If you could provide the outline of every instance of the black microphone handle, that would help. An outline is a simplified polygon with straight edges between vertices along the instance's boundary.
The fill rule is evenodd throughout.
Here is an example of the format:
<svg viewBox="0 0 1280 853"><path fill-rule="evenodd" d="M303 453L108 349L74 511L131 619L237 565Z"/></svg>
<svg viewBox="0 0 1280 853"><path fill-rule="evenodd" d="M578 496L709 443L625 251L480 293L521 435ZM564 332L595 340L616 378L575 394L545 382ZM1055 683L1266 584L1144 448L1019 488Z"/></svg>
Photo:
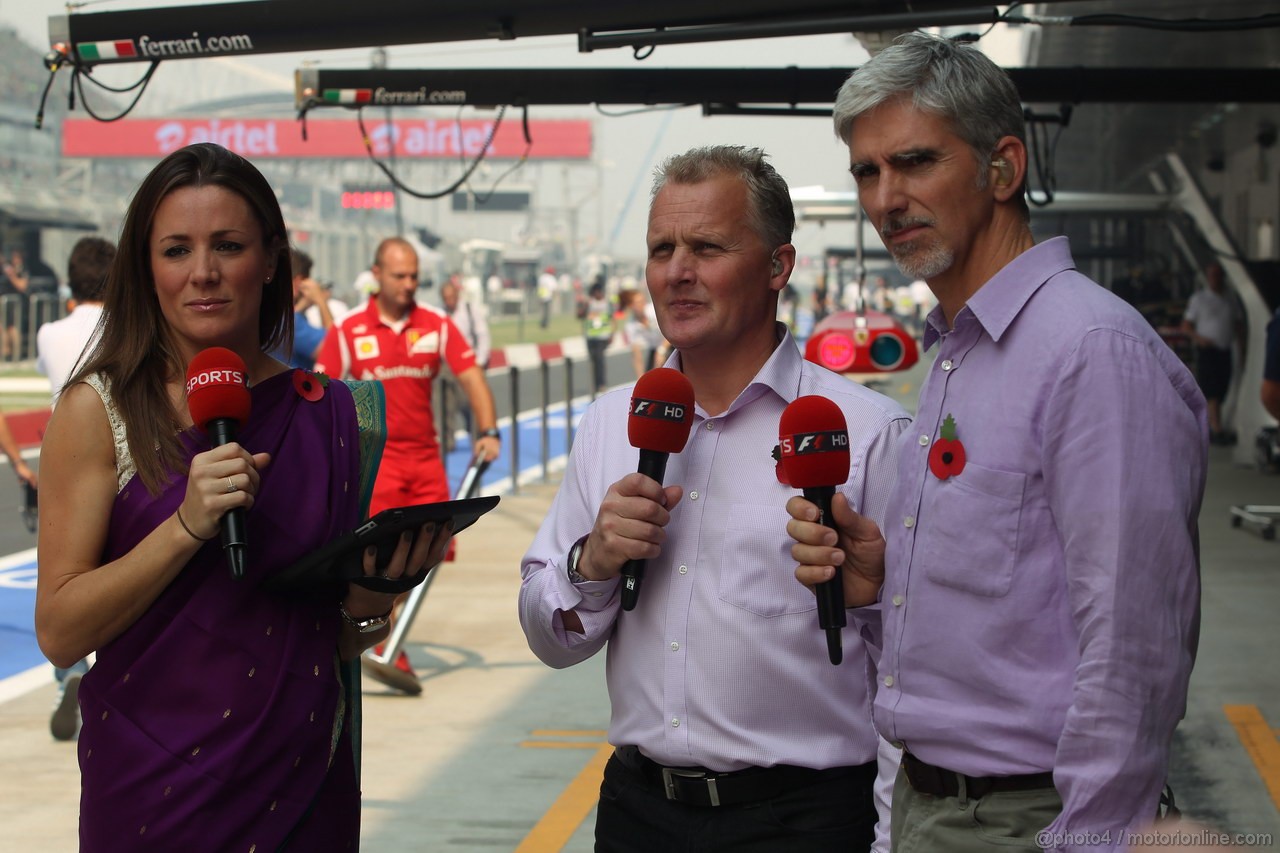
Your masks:
<svg viewBox="0 0 1280 853"><path fill-rule="evenodd" d="M244 578L246 562L247 538L243 507L236 507L224 514L220 521L220 539L232 578L237 580ZM209 422L207 426L212 445L217 447L236 441L236 420L229 418L218 418Z"/></svg>
<svg viewBox="0 0 1280 853"><path fill-rule="evenodd" d="M645 560L627 560L622 569L623 582L621 596L621 606L624 611L632 611L638 602L639 590L645 568ZM637 471L662 485L669 453L641 448Z"/></svg>
<svg viewBox="0 0 1280 853"><path fill-rule="evenodd" d="M826 633L829 657L832 664L839 664L842 659L841 629L847 625L844 597L842 570L837 566L833 579L816 585L819 625ZM803 489L804 497L816 505L820 513L818 522L834 530L834 524L831 517L831 505L835 490L833 486L817 486Z"/></svg>

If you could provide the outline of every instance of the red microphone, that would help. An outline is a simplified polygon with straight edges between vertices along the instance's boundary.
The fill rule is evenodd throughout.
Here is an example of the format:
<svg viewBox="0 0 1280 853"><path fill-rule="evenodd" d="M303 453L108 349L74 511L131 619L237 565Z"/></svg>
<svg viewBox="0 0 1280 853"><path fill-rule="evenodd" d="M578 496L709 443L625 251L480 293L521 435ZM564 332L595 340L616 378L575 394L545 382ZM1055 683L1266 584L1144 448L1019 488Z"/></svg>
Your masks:
<svg viewBox="0 0 1280 853"><path fill-rule="evenodd" d="M694 393L689 380L680 372L670 368L660 367L647 372L637 382L634 389L628 421L628 437L630 444L640 450L638 472L662 484L669 454L682 452L690 434L694 404ZM623 584L621 599L622 610L629 611L635 608L645 565L645 560L628 560L622 568Z"/></svg>
<svg viewBox="0 0 1280 853"><path fill-rule="evenodd" d="M803 396L788 405L781 417L779 426L781 463L789 483L803 490L804 497L818 506L820 523L834 528L831 518L831 504L836 488L849 478L850 464L849 440L846 421L840 408L829 399L819 396ZM838 566L833 579L816 585L819 625L826 633L829 658L833 665L842 661L841 630L846 624L842 575Z"/></svg>
<svg viewBox="0 0 1280 853"><path fill-rule="evenodd" d="M220 347L212 347L199 352L188 365L186 388L189 411L195 426L207 430L213 446L218 447L235 441L237 429L247 422L251 407L251 396L246 383L246 370L244 362L234 351ZM236 507L224 514L220 521L221 541L232 577L239 580L244 577L247 540L243 507Z"/></svg>

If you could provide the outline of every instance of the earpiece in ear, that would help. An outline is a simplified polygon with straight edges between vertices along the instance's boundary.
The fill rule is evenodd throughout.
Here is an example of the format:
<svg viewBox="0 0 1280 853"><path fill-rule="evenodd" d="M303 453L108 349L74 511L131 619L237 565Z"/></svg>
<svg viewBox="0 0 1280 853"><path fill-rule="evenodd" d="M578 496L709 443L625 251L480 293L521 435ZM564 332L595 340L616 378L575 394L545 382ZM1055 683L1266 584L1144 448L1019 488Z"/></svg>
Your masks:
<svg viewBox="0 0 1280 853"><path fill-rule="evenodd" d="M1009 183L1011 179L1011 173L1010 166L1007 160L1003 158L996 158L991 161L991 165L998 170L998 184L1005 185Z"/></svg>
<svg viewBox="0 0 1280 853"><path fill-rule="evenodd" d="M772 259L772 275L776 276L781 274L783 271L783 265L780 259L775 256Z"/></svg>

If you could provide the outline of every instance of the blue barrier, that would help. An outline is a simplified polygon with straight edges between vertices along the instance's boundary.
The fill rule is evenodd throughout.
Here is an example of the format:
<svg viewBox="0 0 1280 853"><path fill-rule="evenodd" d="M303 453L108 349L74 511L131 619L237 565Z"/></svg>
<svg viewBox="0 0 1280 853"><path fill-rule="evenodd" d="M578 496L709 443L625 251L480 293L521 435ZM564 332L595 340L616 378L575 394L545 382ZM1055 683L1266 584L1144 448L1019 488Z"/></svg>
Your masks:
<svg viewBox="0 0 1280 853"><path fill-rule="evenodd" d="M522 461L520 479L525 480L543 471L542 416L541 409L519 415L517 432L519 443L518 458ZM500 425L503 448L499 456L491 465L482 479L481 494L493 494L495 483L500 491L511 490L511 443L512 427L509 420ZM556 462L567 457L568 437L564 403L550 406L548 421L549 462ZM446 455L445 464L452 488L450 493L456 493L458 484L470 461L471 446L469 437L459 434L453 451ZM573 402L573 422L575 426L589 403L584 399Z"/></svg>
<svg viewBox="0 0 1280 853"><path fill-rule="evenodd" d="M0 571L0 680L19 673L46 662L36 643L34 627L36 564L33 549L8 557Z"/></svg>

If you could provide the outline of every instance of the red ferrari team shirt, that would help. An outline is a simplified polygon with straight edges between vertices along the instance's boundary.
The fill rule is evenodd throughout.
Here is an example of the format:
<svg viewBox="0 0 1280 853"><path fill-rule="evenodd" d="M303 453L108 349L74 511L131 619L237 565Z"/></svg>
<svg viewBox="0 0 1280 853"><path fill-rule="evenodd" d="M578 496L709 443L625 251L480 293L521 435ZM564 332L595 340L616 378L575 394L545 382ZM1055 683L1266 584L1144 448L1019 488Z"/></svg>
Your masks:
<svg viewBox="0 0 1280 853"><path fill-rule="evenodd" d="M437 444L435 424L431 403L433 378L438 374L443 359L457 375L476 364L474 352L452 321L443 312L431 307L415 306L403 320L390 325L380 317L375 296L363 311L354 312L328 331L316 362L315 370L339 378L380 381L384 384L387 406L388 444L435 450Z"/></svg>

